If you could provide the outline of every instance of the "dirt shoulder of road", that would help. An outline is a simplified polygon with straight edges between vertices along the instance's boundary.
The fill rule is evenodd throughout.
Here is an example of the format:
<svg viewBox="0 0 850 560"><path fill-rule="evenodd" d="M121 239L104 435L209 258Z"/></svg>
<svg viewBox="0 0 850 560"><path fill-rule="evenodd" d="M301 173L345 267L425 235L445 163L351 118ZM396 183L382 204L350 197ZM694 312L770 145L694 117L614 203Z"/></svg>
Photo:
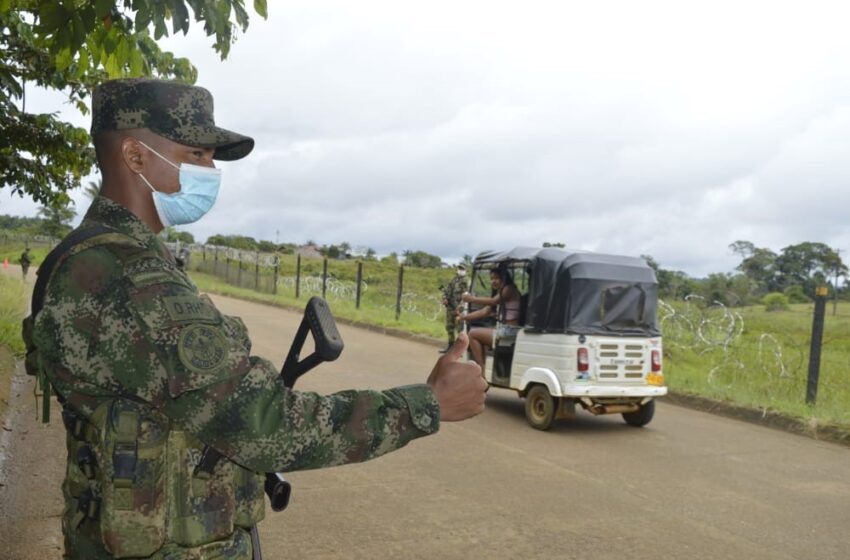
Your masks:
<svg viewBox="0 0 850 560"><path fill-rule="evenodd" d="M828 424L822 424L814 417L807 419L798 418L767 409L756 409L742 406L731 402L721 401L687 393L672 392L664 397L664 401L675 405L736 419L824 441L841 444L850 447L850 427Z"/></svg>
<svg viewBox="0 0 850 560"><path fill-rule="evenodd" d="M15 367L15 359L9 349L0 344L0 421L4 420L10 401L11 380Z"/></svg>

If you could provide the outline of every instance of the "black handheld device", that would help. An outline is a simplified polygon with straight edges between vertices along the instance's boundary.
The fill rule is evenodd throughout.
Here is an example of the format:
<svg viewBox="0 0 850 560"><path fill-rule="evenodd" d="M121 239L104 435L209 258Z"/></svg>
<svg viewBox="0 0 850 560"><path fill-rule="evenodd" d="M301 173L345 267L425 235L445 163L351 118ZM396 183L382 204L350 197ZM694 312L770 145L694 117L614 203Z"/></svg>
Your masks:
<svg viewBox="0 0 850 560"><path fill-rule="evenodd" d="M336 360L342 352L344 345L327 302L322 298L315 296L308 301L302 320L281 370L281 376L286 387L291 389L299 377L323 362ZM267 473L264 488L269 499L272 510L276 512L283 511L288 505L291 493L291 485L278 473ZM308 333L312 335L315 351L301 361L300 357Z"/></svg>

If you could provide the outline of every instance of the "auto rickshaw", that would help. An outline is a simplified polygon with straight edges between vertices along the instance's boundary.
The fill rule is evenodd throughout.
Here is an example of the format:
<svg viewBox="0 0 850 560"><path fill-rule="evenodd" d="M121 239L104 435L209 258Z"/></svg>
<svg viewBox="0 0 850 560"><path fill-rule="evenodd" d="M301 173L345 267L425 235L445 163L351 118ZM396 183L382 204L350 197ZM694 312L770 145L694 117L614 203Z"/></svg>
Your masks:
<svg viewBox="0 0 850 560"><path fill-rule="evenodd" d="M490 326L497 329L485 363L484 376L490 386L513 390L525 399L525 411L528 422L536 429L547 430L555 419L574 418L577 404L594 415L621 414L626 423L640 428L653 419L656 398L667 394L662 368L662 337L657 325L657 282L653 269L641 258L548 248L518 247L505 252L486 251L474 258L470 290L473 295L492 295L488 271L495 269L508 271L521 295L520 327L510 336L499 336L498 316L472 326Z"/></svg>

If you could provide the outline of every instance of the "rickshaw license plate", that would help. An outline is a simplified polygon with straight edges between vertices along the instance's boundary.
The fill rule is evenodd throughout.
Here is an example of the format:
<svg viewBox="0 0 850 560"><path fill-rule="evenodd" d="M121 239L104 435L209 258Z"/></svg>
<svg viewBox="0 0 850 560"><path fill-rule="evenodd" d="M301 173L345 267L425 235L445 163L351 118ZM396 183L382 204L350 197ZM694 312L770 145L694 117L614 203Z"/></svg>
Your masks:
<svg viewBox="0 0 850 560"><path fill-rule="evenodd" d="M639 360L633 359L619 358L615 358L611 360L611 364L618 365L636 365L640 363Z"/></svg>

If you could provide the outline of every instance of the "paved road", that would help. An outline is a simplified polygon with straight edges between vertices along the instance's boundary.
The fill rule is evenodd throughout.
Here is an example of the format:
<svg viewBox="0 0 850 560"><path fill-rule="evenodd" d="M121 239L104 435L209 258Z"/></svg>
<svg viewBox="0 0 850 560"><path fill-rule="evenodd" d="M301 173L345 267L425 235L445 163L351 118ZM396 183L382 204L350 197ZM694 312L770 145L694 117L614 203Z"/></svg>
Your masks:
<svg viewBox="0 0 850 560"><path fill-rule="evenodd" d="M850 449L661 403L652 424L643 429L630 428L617 417L594 418L586 413L545 433L532 430L524 421L521 400L508 391L492 390L484 414L468 422L444 425L438 435L413 442L407 449L365 464L288 475L294 486L291 508L281 515L270 512L261 527L265 559L432 558L467 559L755 559L846 560L850 555ZM60 557L58 478L63 455L59 422L47 431L32 424L31 397L22 394L24 418L11 421L6 468L0 471L0 544L0 558L40 559ZM299 383L299 389L327 392L349 387L380 388L423 380L437 355L434 347L341 326L346 349L339 361L308 374ZM299 318L281 310L216 296L223 312L242 316L251 331L257 353L281 362Z"/></svg>

